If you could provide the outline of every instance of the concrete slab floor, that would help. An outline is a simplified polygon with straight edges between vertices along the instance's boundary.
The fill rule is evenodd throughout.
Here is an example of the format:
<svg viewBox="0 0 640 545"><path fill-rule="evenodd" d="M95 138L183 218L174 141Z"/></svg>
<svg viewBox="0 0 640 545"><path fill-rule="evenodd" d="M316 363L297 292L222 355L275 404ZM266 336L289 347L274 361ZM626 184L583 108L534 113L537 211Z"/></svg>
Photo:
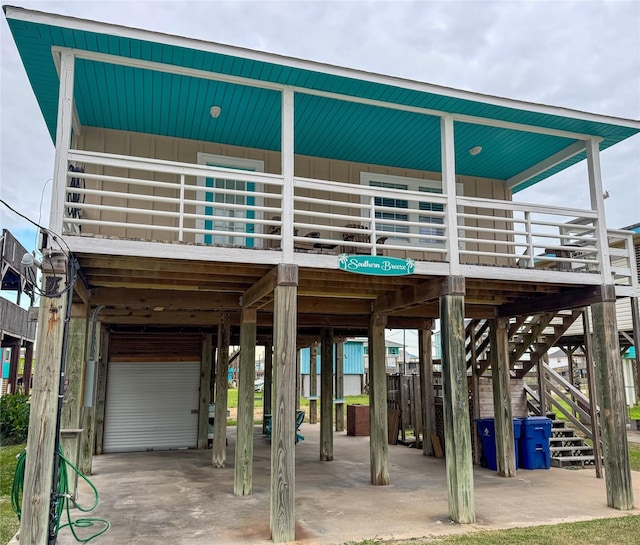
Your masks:
<svg viewBox="0 0 640 545"><path fill-rule="evenodd" d="M489 470L477 467L474 471L477 524L460 526L449 522L444 460L423 456L421 451L401 446L389 446L391 486L375 487L369 484L369 441L367 437L351 437L339 432L334 435L334 462L319 462L319 425L302 424L305 440L296 446L296 543L302 545L328 545L368 539L398 539L611 517L640 513L638 509L624 513L607 507L604 479L596 479L594 469L519 470L515 478L506 479ZM269 496L270 446L257 428L255 432L254 489L250 497L233 496L233 470L235 428L228 428L227 468L214 470L210 465L211 451L192 450L102 455L94 458L94 474L90 478L99 490L100 502L95 514L112 522L109 532L95 541L96 545L153 545L160 543L179 545L221 544L230 545L271 543L269 529ZM61 545L71 545L75 542L68 529L62 529L57 542ZM89 487L81 484L79 500L84 504L91 502ZM640 473L633 471L635 499L640 503ZM79 534L84 537L90 529L80 529ZM73 517L85 516L74 510Z"/></svg>

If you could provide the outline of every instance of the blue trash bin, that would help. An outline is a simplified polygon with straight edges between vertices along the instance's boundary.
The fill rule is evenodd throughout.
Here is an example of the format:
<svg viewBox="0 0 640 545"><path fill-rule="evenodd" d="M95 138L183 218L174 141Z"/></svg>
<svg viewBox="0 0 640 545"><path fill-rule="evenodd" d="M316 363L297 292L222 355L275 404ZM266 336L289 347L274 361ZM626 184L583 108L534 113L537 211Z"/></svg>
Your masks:
<svg viewBox="0 0 640 545"><path fill-rule="evenodd" d="M495 423L493 418L488 419L477 419L478 432L481 439L483 452L487 468L492 470L497 471L497 455L495 437ZM521 434L521 423L520 419L513 419L516 469L519 467L519 441Z"/></svg>
<svg viewBox="0 0 640 545"><path fill-rule="evenodd" d="M520 466L525 469L549 469L551 465L549 439L551 435L552 421L547 417L536 417L522 418L522 426L520 442Z"/></svg>

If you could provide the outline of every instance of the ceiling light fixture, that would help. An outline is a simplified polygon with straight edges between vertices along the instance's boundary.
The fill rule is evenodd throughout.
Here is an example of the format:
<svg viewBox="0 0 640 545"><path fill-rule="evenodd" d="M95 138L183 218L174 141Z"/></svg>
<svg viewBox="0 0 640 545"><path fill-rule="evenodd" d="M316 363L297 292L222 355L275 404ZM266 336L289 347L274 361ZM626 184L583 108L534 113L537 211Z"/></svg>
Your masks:
<svg viewBox="0 0 640 545"><path fill-rule="evenodd" d="M210 109L210 114L212 118L217 119L221 114L221 107L219 106L212 106Z"/></svg>
<svg viewBox="0 0 640 545"><path fill-rule="evenodd" d="M475 146L469 149L469 154L473 156L475 156L479 154L483 150L482 146Z"/></svg>

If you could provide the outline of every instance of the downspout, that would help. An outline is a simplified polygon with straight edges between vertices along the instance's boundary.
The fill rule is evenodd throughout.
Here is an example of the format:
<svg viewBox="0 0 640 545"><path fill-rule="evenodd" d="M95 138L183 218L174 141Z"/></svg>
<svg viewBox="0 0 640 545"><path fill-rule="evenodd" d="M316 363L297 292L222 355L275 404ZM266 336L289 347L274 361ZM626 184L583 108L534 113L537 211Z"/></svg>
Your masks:
<svg viewBox="0 0 640 545"><path fill-rule="evenodd" d="M104 305L98 305L92 312L90 324L90 346L85 375L84 399L83 406L85 408L89 408L94 406L95 393L96 387L96 374L95 370L96 366L95 356L97 320L99 312L104 308Z"/></svg>

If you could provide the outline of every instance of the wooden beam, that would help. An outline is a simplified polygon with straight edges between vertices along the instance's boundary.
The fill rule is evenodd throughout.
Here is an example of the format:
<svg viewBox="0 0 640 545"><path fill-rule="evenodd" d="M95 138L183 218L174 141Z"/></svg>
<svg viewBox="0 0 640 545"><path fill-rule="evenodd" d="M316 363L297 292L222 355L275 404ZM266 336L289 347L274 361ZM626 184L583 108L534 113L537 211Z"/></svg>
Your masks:
<svg viewBox="0 0 640 545"><path fill-rule="evenodd" d="M510 384L509 343L508 335L509 319L503 318L492 320L490 333L491 337L491 358L494 414L496 453L497 469L498 475L505 477L514 477L516 473L516 462Z"/></svg>
<svg viewBox="0 0 640 545"><path fill-rule="evenodd" d="M144 289L124 289L95 288L92 290L91 305L106 305L110 307L121 307L131 309L162 307L166 310L185 309L202 310L206 309L213 310L235 310L240 308L239 299L239 294L230 293L204 292L195 290L191 291Z"/></svg>
<svg viewBox="0 0 640 545"><path fill-rule="evenodd" d="M23 493L20 535L21 542L42 545L47 543L49 532L49 510L53 478L53 467L61 361L65 315L68 292L57 298L41 297L40 301L37 339L38 371L34 378L34 386L32 390L27 447L29 454L26 460ZM49 274L44 274L41 285L45 285Z"/></svg>
<svg viewBox="0 0 640 545"><path fill-rule="evenodd" d="M473 473L468 398L467 374L465 353L464 316L464 297L460 295L446 295L440 298L442 333L442 375L444 386L443 404L444 416L446 463L449 504L449 516L452 521L462 524L475 522L475 512L473 490Z"/></svg>
<svg viewBox="0 0 640 545"><path fill-rule="evenodd" d="M377 298L374 304L374 312L379 313L385 313L397 311L418 305L433 301L444 295L451 294L464 294L465 290L465 277L450 276L449 277L433 279L419 284L407 287L403 289Z"/></svg>
<svg viewBox="0 0 640 545"><path fill-rule="evenodd" d="M617 328L615 302L608 301L591 305L594 336L594 358L598 381L597 388L598 403L600 408L604 457L605 476L608 506L621 510L629 510L634 508L633 490L630 470L626 423L627 414L621 361Z"/></svg>
<svg viewBox="0 0 640 545"><path fill-rule="evenodd" d="M369 334L369 368L370 394L370 459L371 483L376 486L389 484L388 457L388 436L387 401L385 330L387 318L383 315L374 313L371 317L371 324Z"/></svg>
<svg viewBox="0 0 640 545"><path fill-rule="evenodd" d="M242 320L240 336L240 361L238 393L237 436L235 454L234 479L234 494L238 496L252 495L253 473L253 433L255 365L256 327L256 310L252 308L245 308L242 313Z"/></svg>
<svg viewBox="0 0 640 545"><path fill-rule="evenodd" d="M211 378L213 347L212 333L204 333L202 339L199 396L198 431L197 449L208 449L209 412L209 406L211 402Z"/></svg>
<svg viewBox="0 0 640 545"><path fill-rule="evenodd" d="M342 339L336 343L336 359L335 390L335 432L342 432L345 430L344 425L344 412L345 408L344 403L344 340Z"/></svg>
<svg viewBox="0 0 640 545"><path fill-rule="evenodd" d="M323 328L321 338L321 399L320 408L321 412L320 429L320 461L333 461L333 361L333 330L330 328Z"/></svg>
<svg viewBox="0 0 640 545"><path fill-rule="evenodd" d="M214 430L212 457L212 464L214 468L224 468L226 464L227 414L228 388L229 353L230 335L230 325L228 319L223 319L218 330L217 353L217 361L215 383L215 407Z"/></svg>
<svg viewBox="0 0 640 545"><path fill-rule="evenodd" d="M295 541L295 413L296 325L296 285L278 285L274 291L274 341L272 423L271 462L270 513L270 523L271 537L275 543L290 542Z"/></svg>
<svg viewBox="0 0 640 545"><path fill-rule="evenodd" d="M84 376L86 357L88 321L88 306L83 304L73 304L72 309L72 315L69 322L64 380L66 384L60 421L60 429L80 429L83 402L84 382ZM80 440L80 434L66 434L61 437L61 444L65 456L74 466L78 467ZM77 473L72 471L69 477L69 492L75 499L77 492Z"/></svg>
<svg viewBox="0 0 640 545"><path fill-rule="evenodd" d="M273 292L278 282L278 267L274 267L259 280L243 293L241 303L244 308L259 308L273 299Z"/></svg>
<svg viewBox="0 0 640 545"><path fill-rule="evenodd" d="M87 287L85 283L84 279L82 275L78 275L74 284L74 292L76 293L83 303L89 305L91 296L91 291Z"/></svg>
<svg viewBox="0 0 640 545"><path fill-rule="evenodd" d="M433 365L432 356L432 332L431 328L418 330L419 352L419 361L421 396L421 410L423 422L423 455L428 456L434 456L433 446L431 436L436 433L436 426L434 392Z"/></svg>
<svg viewBox="0 0 640 545"><path fill-rule="evenodd" d="M606 300L610 300L611 294L606 286L589 286L589 287L573 289L557 294L552 294L539 297L529 298L514 303L510 303L502 305L497 309L497 317L513 317L526 314L530 315L578 308ZM615 301L615 291L613 297Z"/></svg>

